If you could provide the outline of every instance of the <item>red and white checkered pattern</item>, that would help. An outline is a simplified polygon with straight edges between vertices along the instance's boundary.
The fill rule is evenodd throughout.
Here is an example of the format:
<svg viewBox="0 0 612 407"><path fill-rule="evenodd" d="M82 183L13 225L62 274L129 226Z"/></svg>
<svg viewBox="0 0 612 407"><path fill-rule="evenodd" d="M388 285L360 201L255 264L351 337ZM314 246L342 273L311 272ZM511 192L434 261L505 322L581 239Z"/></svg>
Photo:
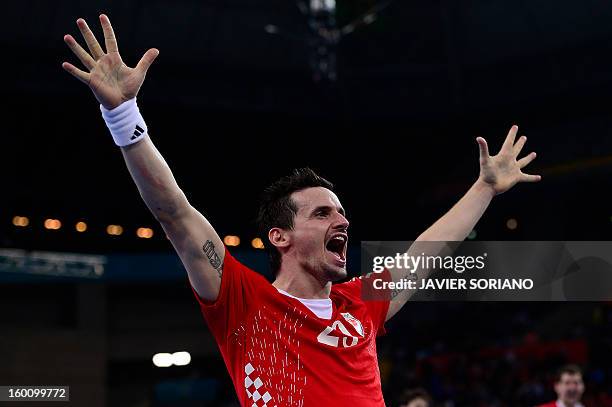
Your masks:
<svg viewBox="0 0 612 407"><path fill-rule="evenodd" d="M246 374L244 383L248 398L253 400L251 407L277 407L276 404L272 405L267 405L272 399L270 393L263 388L263 383L260 377L252 377L252 375L255 371L255 369L250 362L245 367L245 374Z"/></svg>

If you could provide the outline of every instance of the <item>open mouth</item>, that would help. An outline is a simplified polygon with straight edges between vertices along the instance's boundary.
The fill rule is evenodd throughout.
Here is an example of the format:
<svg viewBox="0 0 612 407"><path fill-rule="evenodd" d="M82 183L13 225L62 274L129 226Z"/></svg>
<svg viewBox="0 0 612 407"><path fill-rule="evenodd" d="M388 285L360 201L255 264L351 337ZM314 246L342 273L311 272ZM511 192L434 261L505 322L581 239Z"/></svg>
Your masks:
<svg viewBox="0 0 612 407"><path fill-rule="evenodd" d="M338 233L331 236L326 245L326 249L339 259L341 263L346 263L346 250L348 238L346 234L342 233Z"/></svg>

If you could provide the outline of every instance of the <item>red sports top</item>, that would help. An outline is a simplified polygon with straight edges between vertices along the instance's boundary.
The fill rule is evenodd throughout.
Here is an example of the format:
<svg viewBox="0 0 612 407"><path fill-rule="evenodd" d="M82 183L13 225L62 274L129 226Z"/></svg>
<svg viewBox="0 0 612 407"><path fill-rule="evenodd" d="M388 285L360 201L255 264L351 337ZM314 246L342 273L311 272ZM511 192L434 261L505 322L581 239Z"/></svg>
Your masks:
<svg viewBox="0 0 612 407"><path fill-rule="evenodd" d="M362 301L360 279L332 286L330 297L333 309L332 318L328 320L319 318L298 300L282 294L263 277L240 263L226 249L220 290L217 300L211 303L196 295L203 314L216 340L242 406L247 407L359 407L384 406L377 358L375 338L384 332L384 323L389 305L388 301Z"/></svg>

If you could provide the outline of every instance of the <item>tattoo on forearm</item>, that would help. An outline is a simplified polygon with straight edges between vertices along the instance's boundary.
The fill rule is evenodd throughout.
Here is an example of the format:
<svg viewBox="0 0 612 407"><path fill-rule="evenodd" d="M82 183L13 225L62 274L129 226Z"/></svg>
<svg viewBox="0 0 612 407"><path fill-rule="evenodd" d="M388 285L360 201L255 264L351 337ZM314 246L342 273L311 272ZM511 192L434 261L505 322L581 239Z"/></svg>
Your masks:
<svg viewBox="0 0 612 407"><path fill-rule="evenodd" d="M220 257L217 253L214 245L211 240L207 240L203 246L203 250L208 259L212 267L216 270L220 278L222 275L222 262Z"/></svg>
<svg viewBox="0 0 612 407"><path fill-rule="evenodd" d="M390 294L391 300L393 300L401 293L407 290L403 288L395 288L397 289L391 290ZM406 279L417 280L419 278L417 274L409 273L407 273L398 280L399 281Z"/></svg>
<svg viewBox="0 0 612 407"><path fill-rule="evenodd" d="M395 299L403 290L404 289L395 288L397 289L392 290L390 294L391 300Z"/></svg>
<svg viewBox="0 0 612 407"><path fill-rule="evenodd" d="M404 291L404 289L397 288L393 290L392 290L390 294L391 298L391 300L394 300L400 293Z"/></svg>

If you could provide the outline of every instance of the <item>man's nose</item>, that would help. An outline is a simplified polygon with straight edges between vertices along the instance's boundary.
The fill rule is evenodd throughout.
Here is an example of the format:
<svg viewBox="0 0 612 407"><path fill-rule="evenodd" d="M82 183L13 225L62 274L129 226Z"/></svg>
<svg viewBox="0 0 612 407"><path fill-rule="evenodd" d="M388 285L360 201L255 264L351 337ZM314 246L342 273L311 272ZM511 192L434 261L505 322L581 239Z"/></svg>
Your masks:
<svg viewBox="0 0 612 407"><path fill-rule="evenodd" d="M350 224L346 217L340 213L337 213L334 226L335 229L339 229L344 230L348 229L348 228Z"/></svg>

